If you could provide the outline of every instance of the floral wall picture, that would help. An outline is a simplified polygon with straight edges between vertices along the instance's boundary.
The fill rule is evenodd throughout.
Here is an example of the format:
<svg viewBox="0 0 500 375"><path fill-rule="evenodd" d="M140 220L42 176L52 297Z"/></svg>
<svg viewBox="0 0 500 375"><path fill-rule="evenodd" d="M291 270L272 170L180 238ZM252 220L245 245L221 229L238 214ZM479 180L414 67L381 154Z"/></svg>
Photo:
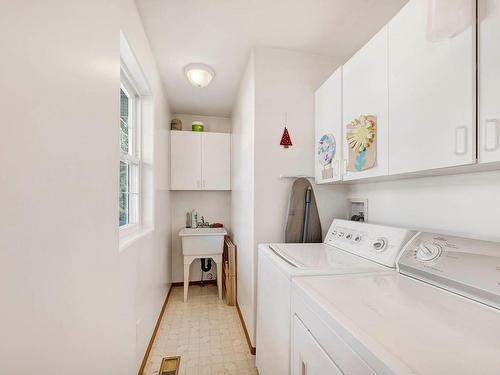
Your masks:
<svg viewBox="0 0 500 375"><path fill-rule="evenodd" d="M363 115L358 118L350 122L346 127L346 138L349 146L347 170L353 172L357 172L369 169L375 167L377 156L377 120L376 116L370 115Z"/></svg>
<svg viewBox="0 0 500 375"><path fill-rule="evenodd" d="M322 173L322 179L326 179L333 178L333 171L332 164L336 151L336 142L335 138L333 134L323 134L318 143L317 151L319 163L323 166Z"/></svg>

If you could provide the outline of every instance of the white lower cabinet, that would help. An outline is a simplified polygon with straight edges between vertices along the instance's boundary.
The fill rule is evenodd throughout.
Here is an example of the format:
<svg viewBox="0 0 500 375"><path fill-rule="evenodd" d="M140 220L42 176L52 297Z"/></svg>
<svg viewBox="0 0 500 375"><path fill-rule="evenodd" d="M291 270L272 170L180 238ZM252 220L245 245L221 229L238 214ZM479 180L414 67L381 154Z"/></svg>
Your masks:
<svg viewBox="0 0 500 375"><path fill-rule="evenodd" d="M343 374L322 348L297 316L294 314L293 327L292 358L293 358L292 371L293 375L339 375Z"/></svg>
<svg viewBox="0 0 500 375"><path fill-rule="evenodd" d="M389 131L389 171L390 175L465 165L474 163L476 155L475 70L475 0L447 1L432 1L410 0L388 24ZM498 55L491 61L496 71L500 72L499 64L498 34L489 49ZM497 75L497 81L490 86L496 92L500 79ZM497 30L500 30L497 19Z"/></svg>
<svg viewBox="0 0 500 375"><path fill-rule="evenodd" d="M479 64L479 90L478 143L479 147L478 151L479 163L500 162L500 103L498 91L500 87L500 50L499 46L500 34L500 0L480 0L478 3L479 9L478 42Z"/></svg>
<svg viewBox="0 0 500 375"><path fill-rule="evenodd" d="M317 184L330 183L342 180L341 168L342 156L342 145L343 141L342 134L342 71L340 67L316 90L315 95L315 179Z"/></svg>
<svg viewBox="0 0 500 375"><path fill-rule="evenodd" d="M384 27L342 67L343 117L343 154L344 164L343 169L344 173L343 180L354 180L363 178L383 176L388 175L388 133L389 129L388 108L387 54L388 50L387 42L387 27ZM353 153L353 149L347 140L348 130L352 123L361 120L362 125L356 132L356 138L363 142L367 139L370 143L365 152ZM367 118L376 123L375 129L369 127L368 123L362 120Z"/></svg>

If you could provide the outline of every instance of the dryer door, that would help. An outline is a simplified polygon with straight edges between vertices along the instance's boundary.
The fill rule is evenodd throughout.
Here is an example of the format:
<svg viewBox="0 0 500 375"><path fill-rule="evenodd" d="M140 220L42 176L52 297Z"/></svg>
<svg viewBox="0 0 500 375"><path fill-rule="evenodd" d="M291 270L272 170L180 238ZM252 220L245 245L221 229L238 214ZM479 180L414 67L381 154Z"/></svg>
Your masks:
<svg viewBox="0 0 500 375"><path fill-rule="evenodd" d="M294 314L293 328L292 357L292 375L322 375L326 374L333 375L341 375L343 374L317 342L298 317Z"/></svg>

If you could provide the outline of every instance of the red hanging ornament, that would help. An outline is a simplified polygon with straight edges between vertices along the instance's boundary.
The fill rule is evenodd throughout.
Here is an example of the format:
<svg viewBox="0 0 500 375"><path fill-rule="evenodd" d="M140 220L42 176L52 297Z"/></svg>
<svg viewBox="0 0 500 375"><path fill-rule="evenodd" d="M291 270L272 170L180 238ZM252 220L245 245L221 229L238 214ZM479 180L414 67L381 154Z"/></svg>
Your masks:
<svg viewBox="0 0 500 375"><path fill-rule="evenodd" d="M284 148L289 148L287 147L292 146L292 142L287 129L285 126L284 131L281 140L280 145L284 146Z"/></svg>

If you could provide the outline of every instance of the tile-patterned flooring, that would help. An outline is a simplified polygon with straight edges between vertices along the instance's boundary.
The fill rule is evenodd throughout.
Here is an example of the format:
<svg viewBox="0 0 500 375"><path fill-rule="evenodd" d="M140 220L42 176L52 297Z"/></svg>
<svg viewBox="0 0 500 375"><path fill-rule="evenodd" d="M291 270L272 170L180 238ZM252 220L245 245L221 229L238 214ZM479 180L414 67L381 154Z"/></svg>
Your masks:
<svg viewBox="0 0 500 375"><path fill-rule="evenodd" d="M258 374L255 365L255 357L250 354L243 329L241 325L236 307L227 306L224 301L218 301L217 285L207 285L203 287L195 285L189 287L188 302L183 303L183 287L177 287L173 288L144 371L144 375L158 375L162 358L169 356L181 356L180 375L205 375L232 374L237 375Z"/></svg>

